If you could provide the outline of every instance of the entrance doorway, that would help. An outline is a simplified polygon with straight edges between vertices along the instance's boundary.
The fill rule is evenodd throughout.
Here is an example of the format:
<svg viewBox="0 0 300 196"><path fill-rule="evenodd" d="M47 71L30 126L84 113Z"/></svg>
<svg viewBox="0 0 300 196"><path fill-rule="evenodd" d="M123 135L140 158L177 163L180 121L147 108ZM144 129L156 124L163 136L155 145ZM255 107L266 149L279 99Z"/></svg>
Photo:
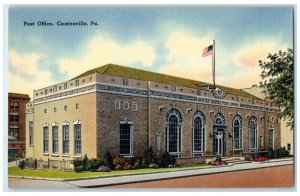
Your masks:
<svg viewBox="0 0 300 196"><path fill-rule="evenodd" d="M214 130L213 145L214 155L221 156L225 156L226 154L226 134L225 129L222 129L218 128Z"/></svg>
<svg viewBox="0 0 300 196"><path fill-rule="evenodd" d="M215 140L217 148L216 155L222 156L223 154L223 132L221 131L217 131L216 134Z"/></svg>

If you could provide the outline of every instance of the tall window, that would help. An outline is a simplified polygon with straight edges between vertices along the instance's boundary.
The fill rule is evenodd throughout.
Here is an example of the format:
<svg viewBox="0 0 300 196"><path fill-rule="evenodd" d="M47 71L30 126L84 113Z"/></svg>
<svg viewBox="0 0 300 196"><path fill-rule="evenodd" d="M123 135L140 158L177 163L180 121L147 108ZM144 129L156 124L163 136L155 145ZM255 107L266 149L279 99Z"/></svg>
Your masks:
<svg viewBox="0 0 300 196"><path fill-rule="evenodd" d="M234 118L233 123L233 148L234 150L238 150L242 149L242 118L238 115L237 114Z"/></svg>
<svg viewBox="0 0 300 196"><path fill-rule="evenodd" d="M181 151L181 129L182 119L181 115L178 110L174 109L171 109L167 114L167 120L166 124L167 134L166 132L167 138L167 143L166 141L167 147L167 151L171 153L180 153Z"/></svg>
<svg viewBox="0 0 300 196"><path fill-rule="evenodd" d="M76 155L80 155L81 153L82 146L81 145L81 124L75 124L74 127L75 144L75 153Z"/></svg>
<svg viewBox="0 0 300 196"><path fill-rule="evenodd" d="M57 153L59 152L59 148L58 143L59 145L58 132L58 126L53 126L52 129L52 151L53 153Z"/></svg>
<svg viewBox="0 0 300 196"><path fill-rule="evenodd" d="M123 155L131 155L131 130L130 132L131 125L129 124L120 124L120 154Z"/></svg>
<svg viewBox="0 0 300 196"><path fill-rule="evenodd" d="M275 129L271 128L269 130L269 147L270 149L274 149L274 130Z"/></svg>
<svg viewBox="0 0 300 196"><path fill-rule="evenodd" d="M63 154L69 154L69 125L63 125Z"/></svg>
<svg viewBox="0 0 300 196"><path fill-rule="evenodd" d="M43 151L44 153L48 153L49 151L49 128L48 126L44 126L43 129Z"/></svg>
<svg viewBox="0 0 300 196"><path fill-rule="evenodd" d="M249 148L252 149L256 149L257 143L257 119L253 116L252 116L249 121Z"/></svg>
<svg viewBox="0 0 300 196"><path fill-rule="evenodd" d="M67 83L64 83L64 89L67 89Z"/></svg>
<svg viewBox="0 0 300 196"><path fill-rule="evenodd" d="M29 122L29 145L33 145L34 142L33 141L34 136L33 135L33 122L31 122L33 121Z"/></svg>
<svg viewBox="0 0 300 196"><path fill-rule="evenodd" d="M79 80L76 80L75 82L75 86L79 86Z"/></svg>
<svg viewBox="0 0 300 196"><path fill-rule="evenodd" d="M193 123L193 152L202 152L204 151L205 141L205 117L203 113L199 111L195 113Z"/></svg>

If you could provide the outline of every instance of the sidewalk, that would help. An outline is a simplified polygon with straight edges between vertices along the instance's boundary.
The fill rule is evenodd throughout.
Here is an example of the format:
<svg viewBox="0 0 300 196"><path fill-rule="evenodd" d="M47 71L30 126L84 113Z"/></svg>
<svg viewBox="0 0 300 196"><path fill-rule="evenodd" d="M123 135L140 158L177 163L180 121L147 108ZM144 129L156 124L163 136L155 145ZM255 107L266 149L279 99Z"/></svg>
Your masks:
<svg viewBox="0 0 300 196"><path fill-rule="evenodd" d="M96 178L90 179L80 179L75 180L69 179L64 181L68 182L68 184L73 185L77 187L83 188L90 187L101 187L105 186L121 184L130 183L151 181L183 177L204 175L211 174L227 172L255 169L261 168L272 167L287 165L293 165L293 159L276 159L267 162L249 163L242 164L230 166L226 166L205 168L190 169L171 171L166 171L154 173L132 174L128 175L112 176L104 176Z"/></svg>

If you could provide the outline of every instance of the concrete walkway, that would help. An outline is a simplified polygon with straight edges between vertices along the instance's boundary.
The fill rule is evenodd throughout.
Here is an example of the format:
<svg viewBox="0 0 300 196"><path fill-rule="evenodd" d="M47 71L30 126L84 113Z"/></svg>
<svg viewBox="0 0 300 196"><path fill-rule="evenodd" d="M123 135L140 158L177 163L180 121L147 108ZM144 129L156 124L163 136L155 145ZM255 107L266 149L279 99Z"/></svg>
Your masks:
<svg viewBox="0 0 300 196"><path fill-rule="evenodd" d="M136 174L116 176L104 176L97 178L92 179L76 180L67 180L68 184L73 185L77 187L83 188L90 187L100 187L128 183L143 182L157 180L176 178L191 176L194 176L211 174L227 172L245 170L261 168L281 166L284 165L293 165L293 159L281 159L279 160L272 160L267 162L238 164L238 165L229 166L213 167L207 168L189 169L173 171L168 171L153 173Z"/></svg>

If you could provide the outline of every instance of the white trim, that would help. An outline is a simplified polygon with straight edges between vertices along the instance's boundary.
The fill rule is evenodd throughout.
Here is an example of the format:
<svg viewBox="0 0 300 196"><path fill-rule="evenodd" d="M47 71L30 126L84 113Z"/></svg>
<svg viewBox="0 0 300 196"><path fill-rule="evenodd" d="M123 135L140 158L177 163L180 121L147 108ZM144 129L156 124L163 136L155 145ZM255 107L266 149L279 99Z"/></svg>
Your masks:
<svg viewBox="0 0 300 196"><path fill-rule="evenodd" d="M55 121L52 125L52 127L54 126L58 126L60 125L56 122Z"/></svg>
<svg viewBox="0 0 300 196"><path fill-rule="evenodd" d="M49 127L49 124L45 122L43 125L43 127Z"/></svg>
<svg viewBox="0 0 300 196"><path fill-rule="evenodd" d="M124 120L119 122L121 124L128 124L133 125L133 121L128 121L126 117Z"/></svg>
<svg viewBox="0 0 300 196"><path fill-rule="evenodd" d="M82 155L81 154L77 154L72 157L76 158L82 158Z"/></svg>
<svg viewBox="0 0 300 196"><path fill-rule="evenodd" d="M62 157L70 157L70 154L62 154Z"/></svg>
<svg viewBox="0 0 300 196"><path fill-rule="evenodd" d="M59 153L54 153L50 155L53 157L59 157Z"/></svg>
<svg viewBox="0 0 300 196"><path fill-rule="evenodd" d="M81 120L78 120L78 119L72 123L75 125L78 124L81 124Z"/></svg>
<svg viewBox="0 0 300 196"><path fill-rule="evenodd" d="M62 124L64 126L69 125L71 123L65 120Z"/></svg>

